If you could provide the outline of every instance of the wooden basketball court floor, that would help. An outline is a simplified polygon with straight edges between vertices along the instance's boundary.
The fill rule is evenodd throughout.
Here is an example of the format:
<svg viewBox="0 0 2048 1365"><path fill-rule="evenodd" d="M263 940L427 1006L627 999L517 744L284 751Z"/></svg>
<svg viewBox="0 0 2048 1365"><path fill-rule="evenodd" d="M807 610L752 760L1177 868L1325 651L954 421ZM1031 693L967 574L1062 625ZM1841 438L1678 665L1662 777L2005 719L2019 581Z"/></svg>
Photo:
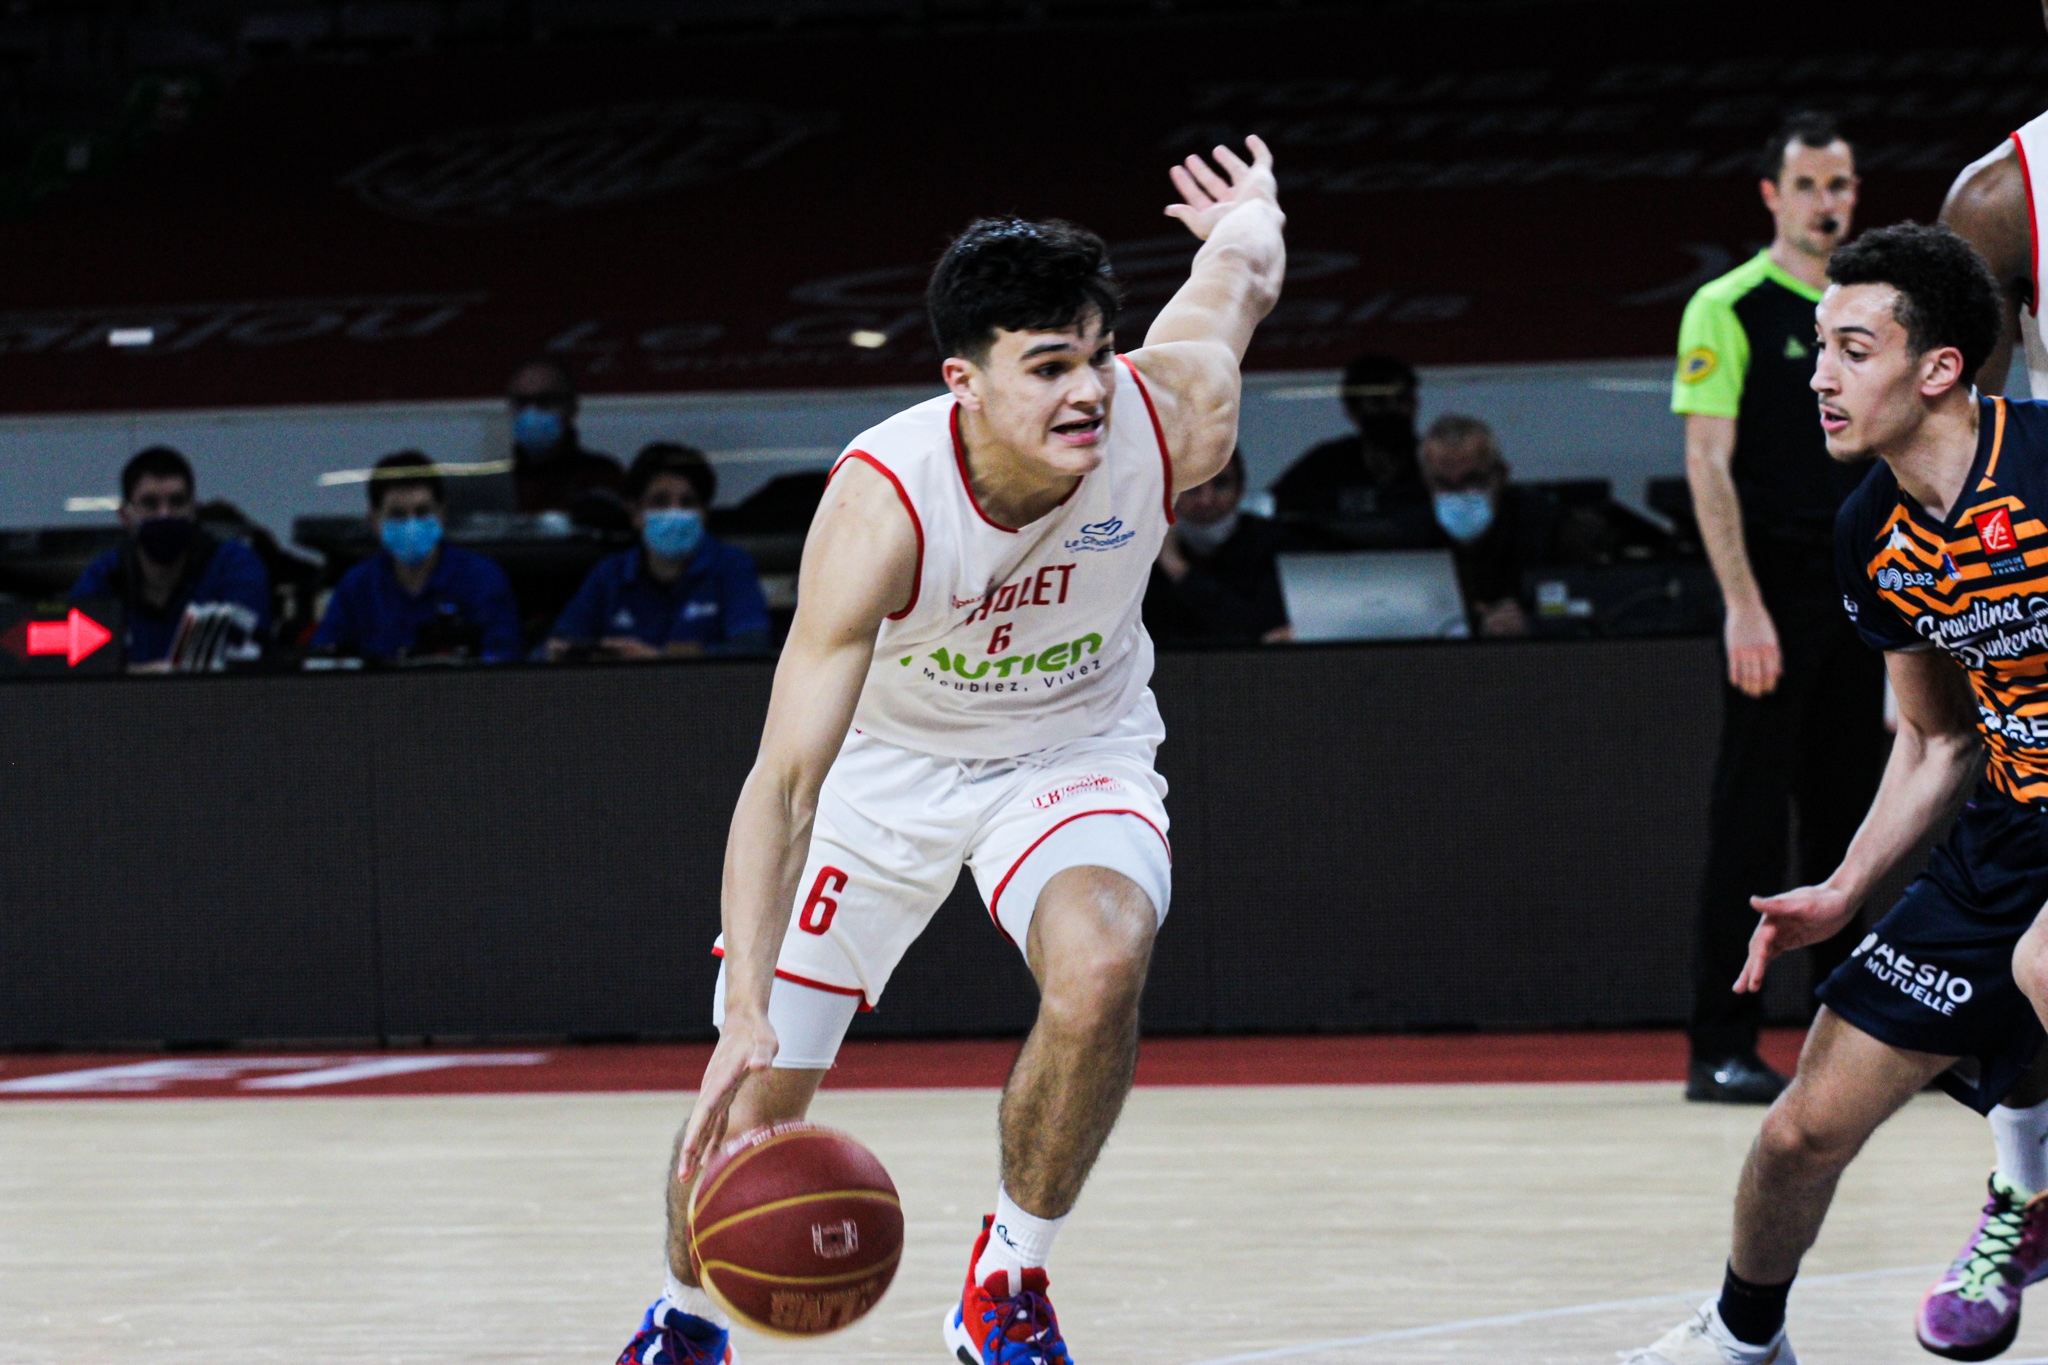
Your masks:
<svg viewBox="0 0 2048 1365"><path fill-rule="evenodd" d="M9 1365L142 1361L162 1365L612 1362L660 1282L660 1182L668 1143L688 1097L659 1087L701 1066L701 1049L642 1058L640 1086L617 1060L571 1081L553 1053L484 1053L408 1070L391 1056L174 1059L0 1058L0 1356ZM1279 1065L1290 1043L1270 1040L1249 1060L1223 1046L1148 1059L1149 1081L1138 1089L1054 1258L1053 1291L1080 1365L1201 1365L1275 1360L1310 1365L1605 1365L1682 1318L1719 1280L1733 1179L1761 1111L1684 1104L1671 1079L1529 1080L1528 1076L1672 1071L1675 1040L1655 1041L1655 1065L1586 1065L1573 1035L1552 1035L1502 1065L1484 1038L1448 1046L1435 1062L1391 1052L1362 1064ZM927 1051L867 1071L913 1088L828 1088L814 1116L862 1136L891 1169L905 1200L909 1244L894 1288L872 1316L843 1335L809 1343L743 1339L745 1363L944 1361L936 1324L961 1280L968 1241L994 1190L997 1048L962 1061ZM1910 1336L1914 1303L1973 1222L1991 1152L1983 1122L1945 1098L1927 1095L1880 1133L1851 1172L1791 1306L1795 1346L1808 1365L1927 1361ZM2048 1301L2005 1359L2048 1362ZM1261 1073L1296 1083L1245 1084Z"/></svg>

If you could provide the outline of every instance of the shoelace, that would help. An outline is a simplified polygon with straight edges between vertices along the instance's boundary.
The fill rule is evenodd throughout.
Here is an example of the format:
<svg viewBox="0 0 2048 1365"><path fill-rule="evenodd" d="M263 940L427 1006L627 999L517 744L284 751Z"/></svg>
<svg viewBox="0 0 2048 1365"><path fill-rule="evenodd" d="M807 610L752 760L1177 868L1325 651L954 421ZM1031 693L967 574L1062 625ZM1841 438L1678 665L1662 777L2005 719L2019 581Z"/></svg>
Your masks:
<svg viewBox="0 0 2048 1365"><path fill-rule="evenodd" d="M1041 1293L1025 1292L995 1301L995 1308L981 1315L984 1324L994 1324L994 1336L1001 1344L996 1359L1004 1365L1073 1365L1064 1343L1057 1333L1056 1320L1049 1302ZM1033 1325L1029 1336L1013 1340L1009 1334L1022 1321Z"/></svg>
<svg viewBox="0 0 2048 1365"><path fill-rule="evenodd" d="M1954 1268L1953 1276L1961 1297L1972 1300L1984 1299L1993 1288L2004 1289L2013 1281L2012 1257L2024 1238L2026 1208L1998 1191L1985 1207L1986 1222L1972 1243L1969 1252Z"/></svg>
<svg viewBox="0 0 2048 1365"><path fill-rule="evenodd" d="M673 1365L722 1365L724 1354L721 1344L715 1338L709 1341L700 1341L686 1334L676 1326L664 1320L656 1329L655 1339L667 1348L667 1354Z"/></svg>

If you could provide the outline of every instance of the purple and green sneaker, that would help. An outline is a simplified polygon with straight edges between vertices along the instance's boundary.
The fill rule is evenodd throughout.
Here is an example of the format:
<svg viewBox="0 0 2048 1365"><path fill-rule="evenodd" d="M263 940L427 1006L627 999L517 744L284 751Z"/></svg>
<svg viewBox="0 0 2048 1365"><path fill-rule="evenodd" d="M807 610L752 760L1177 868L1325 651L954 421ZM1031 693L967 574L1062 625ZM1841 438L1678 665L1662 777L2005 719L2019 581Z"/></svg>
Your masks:
<svg viewBox="0 0 2048 1365"><path fill-rule="evenodd" d="M1990 1196L1976 1230L1942 1278L1924 1297L1915 1322L1918 1340L1927 1351L1955 1361L1984 1361L1998 1356L2014 1342L2020 1324L2022 1290L2048 1275L2048 1194L2033 1195L1994 1172L1989 1183Z"/></svg>

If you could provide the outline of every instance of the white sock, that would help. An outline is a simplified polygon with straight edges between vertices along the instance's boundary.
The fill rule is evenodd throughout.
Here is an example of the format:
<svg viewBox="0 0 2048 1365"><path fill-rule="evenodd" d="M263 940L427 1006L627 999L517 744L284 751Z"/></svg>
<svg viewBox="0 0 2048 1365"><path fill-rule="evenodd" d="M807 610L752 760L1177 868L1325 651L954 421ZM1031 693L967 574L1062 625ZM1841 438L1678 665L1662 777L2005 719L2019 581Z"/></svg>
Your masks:
<svg viewBox="0 0 2048 1365"><path fill-rule="evenodd" d="M681 1284L671 1269L666 1276L664 1297L685 1313L710 1322L722 1329L731 1330L732 1320L702 1288Z"/></svg>
<svg viewBox="0 0 2048 1365"><path fill-rule="evenodd" d="M985 1284L989 1276L998 1271L1007 1272L1009 1293L1021 1292L1021 1271L1032 1268L1043 1269L1047 1264L1052 1246L1067 1217L1048 1219L1031 1214L1015 1204L1005 1189L1000 1189L994 1220L986 1246L974 1269L975 1283Z"/></svg>
<svg viewBox="0 0 2048 1365"><path fill-rule="evenodd" d="M2000 1105L1993 1108L1988 1116L1997 1152L1997 1170L2007 1181L2020 1186L2031 1195L2048 1189L2048 1100L2029 1108L2018 1109Z"/></svg>

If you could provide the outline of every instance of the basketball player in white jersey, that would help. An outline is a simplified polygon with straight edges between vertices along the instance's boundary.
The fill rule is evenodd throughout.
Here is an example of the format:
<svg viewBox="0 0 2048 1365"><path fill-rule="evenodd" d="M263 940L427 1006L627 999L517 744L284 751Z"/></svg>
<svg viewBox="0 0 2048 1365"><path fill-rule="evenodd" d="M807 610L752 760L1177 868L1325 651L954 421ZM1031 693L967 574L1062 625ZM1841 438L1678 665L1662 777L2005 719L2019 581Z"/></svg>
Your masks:
<svg viewBox="0 0 2048 1365"><path fill-rule="evenodd" d="M1164 733L1148 684L1153 657L1139 605L1177 493L1217 474L1234 449L1244 349L1280 292L1285 251L1270 152L1253 137L1249 165L1224 147L1170 171L1182 200L1167 209L1203 241L1187 279L1131 354L1115 353L1118 293L1101 240L1070 224L988 219L970 226L937 263L927 296L948 392L860 434L837 463L805 544L797 614L778 667L759 754L733 818L724 876L722 966L714 1012L721 1034L670 1174L670 1281L620 1361L650 1365L730 1361L726 1318L693 1280L684 1238L690 1183L724 1135L803 1117L857 1010L876 1004L896 964L952 889L963 863L974 875L996 929L1024 956L1041 989L1041 1009L1002 1096L1001 1187L973 1250L963 1296L944 1319L946 1351L965 1365L1072 1365L1047 1296L1046 1257L1120 1111L1135 1071L1139 996L1170 892L1168 824L1152 756Z"/></svg>

